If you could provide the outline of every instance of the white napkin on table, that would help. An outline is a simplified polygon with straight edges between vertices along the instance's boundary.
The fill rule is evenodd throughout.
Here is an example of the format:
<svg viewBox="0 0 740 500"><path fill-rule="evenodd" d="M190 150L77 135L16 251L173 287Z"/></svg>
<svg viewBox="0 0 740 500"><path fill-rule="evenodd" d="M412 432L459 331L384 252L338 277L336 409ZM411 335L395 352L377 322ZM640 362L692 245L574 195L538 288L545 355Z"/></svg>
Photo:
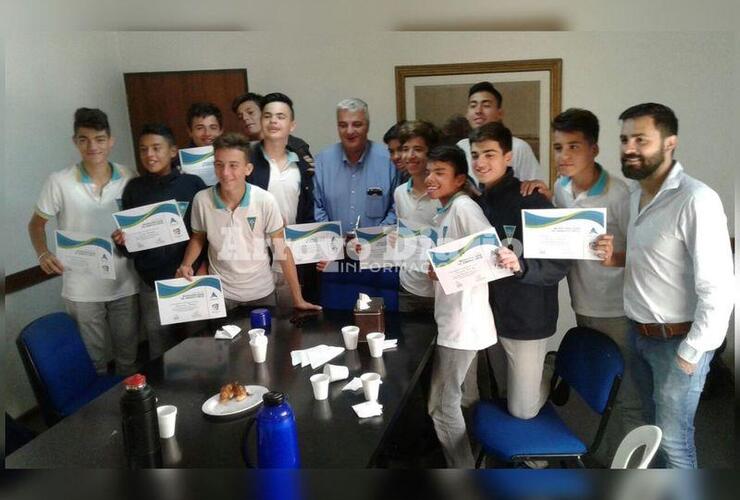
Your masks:
<svg viewBox="0 0 740 500"><path fill-rule="evenodd" d="M351 406L359 418L366 418L375 416L382 415L382 410L383 406L376 401L367 401L362 403Z"/></svg>
<svg viewBox="0 0 740 500"><path fill-rule="evenodd" d="M300 363L302 368L310 364L312 369L316 369L329 361L344 352L346 348L334 346L320 345L308 349L291 351L291 361L293 366L294 366Z"/></svg>
<svg viewBox="0 0 740 500"><path fill-rule="evenodd" d="M217 330L214 336L215 339L232 339L241 332L241 328L235 325L225 325L221 327L223 328Z"/></svg>
<svg viewBox="0 0 740 500"><path fill-rule="evenodd" d="M356 391L362 388L362 382L360 378L359 377L355 377L341 389L343 390L341 391Z"/></svg>
<svg viewBox="0 0 740 500"><path fill-rule="evenodd" d="M387 339L389 340L385 340L383 346L383 350L387 350L396 348L397 346L398 339Z"/></svg>

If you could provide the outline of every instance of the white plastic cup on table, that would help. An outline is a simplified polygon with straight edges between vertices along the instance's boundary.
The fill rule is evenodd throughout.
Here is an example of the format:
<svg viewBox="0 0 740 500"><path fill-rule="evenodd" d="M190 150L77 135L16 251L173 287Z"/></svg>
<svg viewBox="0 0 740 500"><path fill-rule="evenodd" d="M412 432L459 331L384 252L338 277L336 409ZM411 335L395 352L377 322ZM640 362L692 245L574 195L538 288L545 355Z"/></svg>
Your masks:
<svg viewBox="0 0 740 500"><path fill-rule="evenodd" d="M371 357L376 358L382 357L384 347L385 335L379 332L371 332L373 333L368 333L366 337Z"/></svg>
<svg viewBox="0 0 740 500"><path fill-rule="evenodd" d="M166 439L174 437L175 432L176 421L177 413L177 407L172 405L163 405L157 407L157 411L159 430L160 438Z"/></svg>
<svg viewBox="0 0 740 500"><path fill-rule="evenodd" d="M377 373L372 372L368 372L361 375L360 379L362 383L363 389L364 394L367 401L377 401L378 397L380 384L382 383L381 376Z"/></svg>
<svg viewBox="0 0 740 500"><path fill-rule="evenodd" d="M264 336L265 334L265 330L261 328L253 328L255 329L251 329L248 331L249 341L253 340L258 336Z"/></svg>
<svg viewBox="0 0 740 500"><path fill-rule="evenodd" d="M254 339L249 341L250 348L252 353L253 359L256 363L263 363L266 359L267 346L268 342L267 337L258 335Z"/></svg>
<svg viewBox="0 0 740 500"><path fill-rule="evenodd" d="M316 400L325 400L328 396L328 392L330 377L324 373L320 373L314 375L310 377L310 381L312 385L314 396Z"/></svg>
<svg viewBox="0 0 740 500"><path fill-rule="evenodd" d="M349 375L349 368L346 366L335 365L327 363L324 367L323 373L329 376L331 382L347 379Z"/></svg>
<svg viewBox="0 0 740 500"><path fill-rule="evenodd" d="M357 349L358 342L359 336L359 327L353 325L349 325L342 328L341 330L344 341L345 347L348 350L353 350Z"/></svg>

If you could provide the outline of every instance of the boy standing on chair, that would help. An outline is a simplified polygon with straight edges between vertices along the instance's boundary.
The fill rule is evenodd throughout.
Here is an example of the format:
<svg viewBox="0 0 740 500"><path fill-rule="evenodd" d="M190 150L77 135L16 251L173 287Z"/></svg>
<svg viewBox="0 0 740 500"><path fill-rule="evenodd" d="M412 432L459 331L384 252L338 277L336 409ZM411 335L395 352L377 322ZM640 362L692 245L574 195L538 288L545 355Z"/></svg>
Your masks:
<svg viewBox="0 0 740 500"><path fill-rule="evenodd" d="M64 270L64 266L48 247L45 230L48 221L56 217L58 229L92 234L107 239L115 228L112 214L120 209L118 204L127 183L134 175L129 169L108 160L114 142L106 114L98 109L80 108L75 112L73 141L80 154L80 162L50 175L43 187L28 228L30 238L42 270L48 274L61 274L63 278L62 296L68 313L76 320L83 341L98 373L107 372L108 353L111 345L117 373L125 375L134 372L137 352L138 308L138 281L132 263L115 248L113 252L116 279L103 279Z"/></svg>

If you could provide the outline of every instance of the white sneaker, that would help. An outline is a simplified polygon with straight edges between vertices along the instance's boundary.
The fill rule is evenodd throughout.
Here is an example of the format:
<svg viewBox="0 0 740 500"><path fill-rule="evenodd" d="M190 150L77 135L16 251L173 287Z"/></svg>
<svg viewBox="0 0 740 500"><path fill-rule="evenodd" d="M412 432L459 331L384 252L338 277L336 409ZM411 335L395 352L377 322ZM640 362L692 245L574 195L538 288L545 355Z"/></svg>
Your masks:
<svg viewBox="0 0 740 500"><path fill-rule="evenodd" d="M542 469L547 468L549 464L548 461L544 460L526 460L523 462L526 467L530 469Z"/></svg>

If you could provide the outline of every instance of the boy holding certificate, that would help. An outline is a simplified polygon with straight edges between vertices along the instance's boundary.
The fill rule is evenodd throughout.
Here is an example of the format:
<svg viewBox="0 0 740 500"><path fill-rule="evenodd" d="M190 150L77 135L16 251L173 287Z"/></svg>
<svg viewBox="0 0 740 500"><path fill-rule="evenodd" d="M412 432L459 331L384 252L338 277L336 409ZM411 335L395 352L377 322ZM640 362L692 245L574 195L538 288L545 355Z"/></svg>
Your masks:
<svg viewBox="0 0 740 500"><path fill-rule="evenodd" d="M205 184L198 176L182 173L171 165L172 160L178 154L174 136L170 128L161 124L148 124L143 127L139 140L139 157L145 172L142 176L132 179L123 192L122 209L126 210L137 207L174 199L178 202L186 229L190 232L190 217L193 198L198 191L206 188ZM157 280L173 278L182 259L187 245L186 241L132 253L128 252L125 247L125 232L118 229L111 236L121 252L133 259L135 267L143 283L139 296L142 325L149 341L149 350L150 360L158 357L174 344L173 327L160 325L156 291L153 284Z"/></svg>
<svg viewBox="0 0 740 500"><path fill-rule="evenodd" d="M189 108L186 116L188 133L191 139L191 143L188 147L197 147L210 146L223 132L223 120L221 110L214 104L207 102L195 102Z"/></svg>
<svg viewBox="0 0 740 500"><path fill-rule="evenodd" d="M270 237L275 257L279 261L292 295L294 307L298 309L320 309L320 307L305 301L302 296L292 255L285 245L283 233L284 224L279 207L273 195L259 187L248 184L245 179L251 172L253 167L249 160L250 144L244 136L234 133L228 133L215 140L215 168L218 184L200 192L194 198L191 219L193 233L175 277L191 278L194 274L193 265L208 241L209 272L221 277L227 308L231 309L240 305L275 305L274 283L271 274L265 239Z"/></svg>
<svg viewBox="0 0 740 500"><path fill-rule="evenodd" d="M115 227L112 214L118 210L118 202L127 183L134 175L128 168L110 162L108 158L114 144L106 114L99 109L81 108L75 112L73 141L82 157L80 162L50 175L42 189L34 214L28 225L29 235L42 270L48 274L62 274L63 280L62 294L67 312L76 320L83 341L97 371L105 374L111 345L117 373L128 374L134 371L137 351L138 281L131 262L114 249L112 255L116 279L106 279L65 269L61 261L50 251L46 241L45 226L49 219L56 218L58 230L75 232L106 239Z"/></svg>
<svg viewBox="0 0 740 500"><path fill-rule="evenodd" d="M612 176L595 161L599 151L598 143L599 125L597 117L588 110L571 108L561 113L552 122L552 143L559 176L554 186L554 205L559 208L607 208L607 233L611 235L614 251L624 253L629 215L629 192L625 183L619 178ZM592 328L608 335L619 345L627 366L602 446L597 451L595 458L603 464L608 464L621 441L630 430L643 424L641 402L633 380L634 359L628 344L629 321L625 315L623 301L624 269L620 267L607 267L595 260L576 260L567 276L572 306L575 313L577 325ZM542 181L530 181L522 183L522 193L527 196L536 190L548 197L553 196Z"/></svg>
<svg viewBox="0 0 740 500"><path fill-rule="evenodd" d="M439 141L439 131L430 123L421 121L405 122L400 128L398 135L401 153L401 161L410 178L394 190L394 202L398 219L414 225L410 229L421 227L429 228L435 225L433 219L441 205L438 199L434 199L427 195L425 183L428 153ZM427 276L426 269L415 269L404 264L399 271L400 288L399 293L399 312L421 311L431 312L433 308L434 286ZM401 242L396 241L396 246Z"/></svg>
<svg viewBox="0 0 740 500"><path fill-rule="evenodd" d="M547 347L547 339L555 333L558 314L558 284L570 267L570 261L520 258L520 275L489 282L489 298L494 317L502 350L494 350L494 365L506 380L508 409L513 416L525 419L536 417L549 394L550 377L543 376L543 368ZM552 208L551 204L544 196L536 194L524 198L520 193L520 183L509 166L512 155L512 135L508 128L499 123L489 123L473 131L470 136L473 164L476 176L485 188L480 202L488 220L500 234L504 234L509 245L519 256L523 247L521 224L521 209L535 209ZM506 370L500 370L503 355L505 358Z"/></svg>
<svg viewBox="0 0 740 500"><path fill-rule="evenodd" d="M474 468L474 463L461 406L463 380L478 352L496 343L496 328L491 310L488 303L488 286L484 284L446 295L439 283L435 281L435 318L438 328L437 344L435 348L428 408L448 466L456 468ZM425 180L427 196L440 202L441 206L434 220L443 238L458 239L491 227L479 206L465 193L468 189L467 162L463 151L456 146L438 146L428 156L427 176ZM499 265L515 272L519 269L516 257L509 249L501 248L497 258ZM430 269L430 277L436 278Z"/></svg>

